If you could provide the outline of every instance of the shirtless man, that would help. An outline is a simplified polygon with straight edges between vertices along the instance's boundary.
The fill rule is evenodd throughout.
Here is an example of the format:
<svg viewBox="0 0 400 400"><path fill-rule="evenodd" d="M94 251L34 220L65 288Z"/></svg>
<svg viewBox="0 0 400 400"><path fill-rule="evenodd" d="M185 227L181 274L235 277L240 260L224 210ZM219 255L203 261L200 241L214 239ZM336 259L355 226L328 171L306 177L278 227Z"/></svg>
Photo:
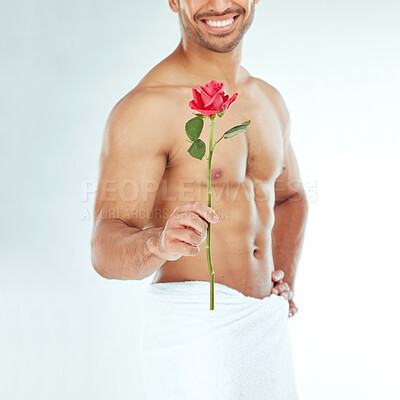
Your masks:
<svg viewBox="0 0 400 400"><path fill-rule="evenodd" d="M99 185L95 205L95 219L92 237L92 262L95 269L103 278L141 280L156 272L153 282L173 282L191 280L209 281L205 244L207 223L211 222L211 249L216 281L246 294L261 299L275 292L290 300L290 317L298 311L293 301L294 280L303 242L308 206L297 163L290 141L290 122L288 112L280 93L265 81L252 76L241 66L242 38L251 25L258 0L169 0L170 9L179 15L182 38L174 52L157 65L125 96L112 109L104 133L100 163ZM230 96L237 92L239 96L222 118L216 118L214 138L218 139L226 130L247 120L252 120L247 131L219 144L212 158L212 208L207 207L207 162L192 158L187 151L189 145L184 127L193 114L188 105L196 84L202 85L213 79L225 84L223 90ZM209 126L206 119L201 137L207 145L209 140ZM205 21L220 21L229 20L229 26L211 27ZM216 223L213 219L215 213L220 217Z"/></svg>

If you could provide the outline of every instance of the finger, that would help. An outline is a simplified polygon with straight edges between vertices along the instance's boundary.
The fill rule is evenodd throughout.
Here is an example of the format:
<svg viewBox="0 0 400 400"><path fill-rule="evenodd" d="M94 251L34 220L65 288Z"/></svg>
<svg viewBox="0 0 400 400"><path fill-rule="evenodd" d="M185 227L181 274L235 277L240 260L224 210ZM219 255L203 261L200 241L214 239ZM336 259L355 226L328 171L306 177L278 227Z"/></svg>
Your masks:
<svg viewBox="0 0 400 400"><path fill-rule="evenodd" d="M205 220L211 223L215 223L217 222L219 218L217 214L212 208L205 205L199 201L195 201L187 203L186 203L180 206L179 207L177 211L178 213L187 211L192 212L197 214Z"/></svg>
<svg viewBox="0 0 400 400"><path fill-rule="evenodd" d="M296 305L291 301L289 304L290 304L289 309L289 317L291 317L295 315L298 311L298 309Z"/></svg>
<svg viewBox="0 0 400 400"><path fill-rule="evenodd" d="M288 292L283 292L287 294L287 298L288 300L292 300L294 296L294 292L291 290L286 291Z"/></svg>
<svg viewBox="0 0 400 400"><path fill-rule="evenodd" d="M187 228L183 227L181 228L171 229L169 233L170 233L171 237L190 244L196 246L200 245L204 240L206 237L206 233L204 233L200 235L192 230L192 229Z"/></svg>
<svg viewBox="0 0 400 400"><path fill-rule="evenodd" d="M272 281L277 282L280 280L282 280L284 276L284 274L283 270L274 270L271 275Z"/></svg>
<svg viewBox="0 0 400 400"><path fill-rule="evenodd" d="M198 246L193 246L190 244L177 240L173 240L175 241L172 241L170 246L171 252L180 254L184 256L196 256L199 252L200 250Z"/></svg>
<svg viewBox="0 0 400 400"><path fill-rule="evenodd" d="M289 300L293 299L294 295L293 290L292 292L289 288L289 290L283 291L278 294L283 297L287 300Z"/></svg>
<svg viewBox="0 0 400 400"><path fill-rule="evenodd" d="M176 220L179 221L179 226L184 227L188 227L195 231L196 233L201 234L207 231L208 223L202 218L197 214L192 212L186 211L183 212L179 212L176 216Z"/></svg>
<svg viewBox="0 0 400 400"><path fill-rule="evenodd" d="M273 290L272 288L272 293L277 294L281 294L279 293L284 292L290 290L289 286L285 281L274 286Z"/></svg>
<svg viewBox="0 0 400 400"><path fill-rule="evenodd" d="M167 252L175 254L186 255L197 255L200 249L198 247L201 241L205 239L205 234L201 236L189 229L181 228L170 228L164 232L163 245L163 249Z"/></svg>
<svg viewBox="0 0 400 400"><path fill-rule="evenodd" d="M289 315L289 317L293 317L297 312L298 311L296 307L292 308L290 308Z"/></svg>

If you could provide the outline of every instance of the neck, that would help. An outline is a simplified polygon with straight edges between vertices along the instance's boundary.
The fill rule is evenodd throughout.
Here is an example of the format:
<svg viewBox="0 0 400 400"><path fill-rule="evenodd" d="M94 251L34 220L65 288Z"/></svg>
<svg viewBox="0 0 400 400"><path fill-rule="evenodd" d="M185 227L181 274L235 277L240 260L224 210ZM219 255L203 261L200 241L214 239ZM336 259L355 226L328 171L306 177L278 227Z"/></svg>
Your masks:
<svg viewBox="0 0 400 400"><path fill-rule="evenodd" d="M225 53L220 53L209 50L200 44L184 37L183 36L180 42L174 53L178 57L180 65L186 70L190 72L190 75L203 84L213 79L224 83L226 87L223 89L234 88L238 86L240 78L242 47L242 41L232 51Z"/></svg>

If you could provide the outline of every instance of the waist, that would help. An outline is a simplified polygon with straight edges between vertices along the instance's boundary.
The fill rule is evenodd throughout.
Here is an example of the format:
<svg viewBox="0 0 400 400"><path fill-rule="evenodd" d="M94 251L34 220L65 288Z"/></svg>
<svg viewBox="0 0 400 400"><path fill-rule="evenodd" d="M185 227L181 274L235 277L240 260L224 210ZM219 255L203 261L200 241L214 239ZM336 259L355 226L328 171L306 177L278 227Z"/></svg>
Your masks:
<svg viewBox="0 0 400 400"><path fill-rule="evenodd" d="M231 256L219 256L212 253L212 264L214 272L214 284L219 284L232 289L240 293L244 296L248 296L259 299L269 296L273 287L273 283L271 279L271 275L274 268L271 256L269 262L256 260L251 256L244 257L239 255ZM165 283L174 282L197 281L210 285L210 275L206 257L206 254L202 255L201 251L196 257L181 257L179 260L167 262L160 268L157 271L152 283Z"/></svg>

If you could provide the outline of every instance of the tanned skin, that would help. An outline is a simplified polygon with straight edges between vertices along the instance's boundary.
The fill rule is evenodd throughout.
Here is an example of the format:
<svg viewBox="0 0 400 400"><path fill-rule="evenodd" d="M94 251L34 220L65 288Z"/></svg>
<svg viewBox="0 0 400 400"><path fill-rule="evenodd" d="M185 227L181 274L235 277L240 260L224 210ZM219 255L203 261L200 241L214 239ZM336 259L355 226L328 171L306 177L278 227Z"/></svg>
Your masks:
<svg viewBox="0 0 400 400"><path fill-rule="evenodd" d="M170 9L178 15L182 38L175 51L149 71L138 84L113 107L105 127L100 158L99 184L95 202L93 231L91 240L92 264L99 275L109 279L143 279L155 273L153 283L193 280L210 281L205 248L207 222L211 223L211 253L216 282L229 286L248 296L263 298L273 293L284 296L290 303L289 317L298 312L293 300L296 272L303 243L308 211L308 204L300 176L298 164L290 140L290 120L288 110L278 90L261 79L252 76L241 64L243 37L251 25L258 0L216 1L188 0L169 0ZM187 151L189 145L184 127L193 114L188 105L196 84L202 85L213 79L223 82L225 92L230 96L237 92L239 96L222 118L216 117L214 135L216 141L227 129L251 119L247 132L219 142L213 155L211 176L212 206L207 207L207 161L192 158ZM225 33L213 32L202 19L225 20L235 15L233 26ZM210 121L206 120L201 137L208 147ZM217 222L211 220L215 213L219 218Z"/></svg>

